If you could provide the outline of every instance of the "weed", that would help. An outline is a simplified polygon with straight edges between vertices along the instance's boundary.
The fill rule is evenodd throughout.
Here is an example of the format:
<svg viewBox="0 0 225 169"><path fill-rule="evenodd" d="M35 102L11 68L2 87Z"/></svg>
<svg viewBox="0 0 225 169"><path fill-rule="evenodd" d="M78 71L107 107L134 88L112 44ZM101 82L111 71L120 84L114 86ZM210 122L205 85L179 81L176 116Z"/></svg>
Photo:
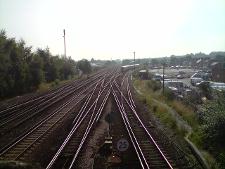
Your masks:
<svg viewBox="0 0 225 169"><path fill-rule="evenodd" d="M199 125L198 124L196 117L196 114L195 114L193 109L191 107L184 105L182 102L175 100L170 103L170 104L173 109L182 117L183 117L183 119L187 121L189 124L190 125L194 128L195 128Z"/></svg>

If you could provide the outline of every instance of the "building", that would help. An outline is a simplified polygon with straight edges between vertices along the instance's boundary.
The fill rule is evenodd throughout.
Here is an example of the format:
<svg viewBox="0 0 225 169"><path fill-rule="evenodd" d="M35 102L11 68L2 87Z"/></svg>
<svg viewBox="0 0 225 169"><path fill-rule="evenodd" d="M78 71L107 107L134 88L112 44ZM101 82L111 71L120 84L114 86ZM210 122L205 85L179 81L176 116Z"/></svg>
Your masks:
<svg viewBox="0 0 225 169"><path fill-rule="evenodd" d="M225 82L225 62L214 62L211 64L212 76L212 81L221 82Z"/></svg>
<svg viewBox="0 0 225 169"><path fill-rule="evenodd" d="M148 71L146 70L140 70L139 73L139 77L143 80L147 80L149 78L148 75Z"/></svg>

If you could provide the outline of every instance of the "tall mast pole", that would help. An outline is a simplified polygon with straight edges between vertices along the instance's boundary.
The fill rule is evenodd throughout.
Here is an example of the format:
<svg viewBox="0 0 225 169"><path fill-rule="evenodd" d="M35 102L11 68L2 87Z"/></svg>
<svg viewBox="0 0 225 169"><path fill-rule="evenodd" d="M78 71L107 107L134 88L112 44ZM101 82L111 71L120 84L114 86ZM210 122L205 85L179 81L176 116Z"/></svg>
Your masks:
<svg viewBox="0 0 225 169"><path fill-rule="evenodd" d="M133 52L134 56L134 71L135 69L135 52Z"/></svg>
<svg viewBox="0 0 225 169"><path fill-rule="evenodd" d="M65 33L65 29L63 29L63 33L64 43L64 55L66 58L66 44Z"/></svg>
<svg viewBox="0 0 225 169"><path fill-rule="evenodd" d="M164 89L165 85L164 87L165 83L165 79L164 81L165 74L164 76L165 72L165 63L163 63L163 96L164 94Z"/></svg>

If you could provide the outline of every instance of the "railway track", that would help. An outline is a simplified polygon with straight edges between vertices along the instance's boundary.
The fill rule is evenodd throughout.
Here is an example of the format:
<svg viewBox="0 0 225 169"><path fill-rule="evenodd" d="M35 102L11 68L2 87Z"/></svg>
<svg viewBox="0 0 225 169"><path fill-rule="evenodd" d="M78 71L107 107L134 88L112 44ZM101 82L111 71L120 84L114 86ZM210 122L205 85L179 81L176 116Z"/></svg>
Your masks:
<svg viewBox="0 0 225 169"><path fill-rule="evenodd" d="M5 160L21 160L24 154L46 138L52 131L55 128L59 125L61 120L67 115L68 115L71 110L88 95L83 91L73 97L68 101L61 106L57 111L47 117L47 118L40 122L31 129L25 133L22 137L18 138L15 139L14 143L7 146L3 150L0 155L0 158Z"/></svg>
<svg viewBox="0 0 225 169"><path fill-rule="evenodd" d="M52 113L44 119L35 125L30 129L21 135L9 144L4 147L0 152L0 158L6 160L23 160L23 157L27 154L31 153L30 149L32 149L47 137L52 131L55 128L59 125L61 120L67 115L68 115L75 106L80 102L87 97L92 90L94 85L100 81L100 80L94 82L89 80L91 82L85 83L90 85L89 86L85 85L82 86L82 90L81 91L81 87L76 89L77 90L79 91L77 95L73 95L73 97L69 99L69 100L62 104L62 106L58 108L58 110ZM100 77L98 76L94 78L96 80ZM73 92L75 91L71 91L69 92ZM28 152L30 153L25 153Z"/></svg>
<svg viewBox="0 0 225 169"><path fill-rule="evenodd" d="M82 80L78 80L67 83L60 86L56 88L52 89L49 90L43 93L35 94L29 94L24 96L20 96L16 97L17 98L12 100L14 101L9 101L3 104L3 102L0 106L0 118L1 116L1 115L6 113L7 115L7 112L11 112L18 108L29 105L29 104L33 105L32 104L39 100L52 95L53 94L61 91L64 90L69 87L74 86L80 83L85 83L83 82L87 80L85 79L80 79ZM91 75L89 78L90 79L97 77L99 77L106 72L104 71L106 70L101 70Z"/></svg>
<svg viewBox="0 0 225 169"><path fill-rule="evenodd" d="M80 110L73 122L74 123L73 127L65 140L52 159L46 168L46 169L55 168L76 168L76 166L75 161L76 161L81 150L91 130L96 123L97 123L100 116L103 110L108 98L110 94L110 82L106 82L108 81L106 80L110 78L105 77L105 79L95 87L92 94L87 99L84 105ZM111 77L109 81L110 81L114 78ZM107 75L110 76L111 74Z"/></svg>
<svg viewBox="0 0 225 169"><path fill-rule="evenodd" d="M1 111L0 118L1 122L0 123L0 134L3 135L13 129L17 127L35 116L36 116L41 113L47 109L51 106L56 106L61 100L62 104L64 100L68 97L68 99L69 99L71 95L85 87L87 87L94 81L100 77L100 75L98 76L87 80L82 83L75 82L75 84L65 86L59 89L59 90L36 99L32 100L28 103L29 102L26 102L17 106L14 106L10 108Z"/></svg>
<svg viewBox="0 0 225 169"><path fill-rule="evenodd" d="M149 131L150 127L143 122L134 108L136 107L130 90L129 83L128 74L126 74L122 80L120 87L115 80L113 83L112 92L125 126L127 131L140 163L142 168L146 169L153 168L191 168L189 164L184 162L186 162L184 158L180 158L178 162L174 156L170 156L169 152L165 150L162 146L161 141L157 140L160 138L155 138Z"/></svg>
<svg viewBox="0 0 225 169"><path fill-rule="evenodd" d="M130 74L128 73L124 75L120 73L117 68L107 70L93 76L89 79L82 81L81 83L75 82L58 89L29 101L12 106L0 111L0 119L3 119L3 123L1 120L0 126L8 126L8 131L11 122L23 123L42 111L48 108L44 106L49 106L54 105L58 102L63 102L56 109L48 114L41 120L29 129L0 150L0 160L14 160L25 161L56 129L63 125L68 117L72 117L70 128L57 148L46 166L46 169L58 169L62 168L66 169L79 168L77 161L82 158L80 155L91 133L94 129L103 113L109 97L112 96L114 99L122 119L125 128L133 147L140 165L144 169L160 169L191 168L186 162L184 157L173 155L176 150L163 144L160 136L151 131L151 126L143 120L138 113L131 91L129 78ZM24 115L29 114L31 111L31 117L24 119ZM78 111L75 112L75 106ZM9 114L11 110L13 113ZM4 131L2 128L0 131Z"/></svg>
<svg viewBox="0 0 225 169"><path fill-rule="evenodd" d="M67 84L65 84L55 89L50 90L42 94L38 95L34 94L34 96L31 96L19 99L18 103L9 105L6 107L0 108L0 118L10 115L18 111L24 110L26 108L30 106L32 106L39 103L39 102L43 103L42 102L47 100L52 97L53 97L58 94L62 94L64 90L65 91L68 91L78 86L78 85L87 83L89 81L93 81L101 76L105 74L105 72L103 71L97 74L93 74L89 79L78 80Z"/></svg>

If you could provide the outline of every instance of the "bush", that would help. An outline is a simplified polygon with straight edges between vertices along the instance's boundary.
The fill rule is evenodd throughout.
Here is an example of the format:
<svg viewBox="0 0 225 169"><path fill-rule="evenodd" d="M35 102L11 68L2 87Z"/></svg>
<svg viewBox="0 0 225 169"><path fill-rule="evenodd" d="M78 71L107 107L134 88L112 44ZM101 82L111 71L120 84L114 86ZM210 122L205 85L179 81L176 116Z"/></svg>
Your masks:
<svg viewBox="0 0 225 169"><path fill-rule="evenodd" d="M165 96L167 100L174 100L175 99L175 95L172 91L167 88L164 88L164 96Z"/></svg>
<svg viewBox="0 0 225 169"><path fill-rule="evenodd" d="M198 121L200 125L197 129L196 127L189 138L201 149L204 149L210 152L213 156L206 152L203 154L208 163L211 169L212 168L216 168L220 169L224 168L225 164L225 144L224 146L225 138L225 134L224 130L225 126L225 93L224 93L219 92L216 99L212 101L209 101L205 104L203 104L197 115Z"/></svg>
<svg viewBox="0 0 225 169"><path fill-rule="evenodd" d="M224 167L225 165L225 152L223 152L219 154L217 158L220 168Z"/></svg>
<svg viewBox="0 0 225 169"><path fill-rule="evenodd" d="M165 106L161 105L160 106L155 103L150 105L152 106L151 108L155 115L159 118L161 122L168 126L169 128L177 130L181 130L178 127L176 121L170 114L168 111L168 110ZM182 133L180 131L178 132Z"/></svg>
<svg viewBox="0 0 225 169"><path fill-rule="evenodd" d="M152 80L148 80L150 81L147 81L147 86L154 91L156 91L160 89L161 87L160 82Z"/></svg>
<svg viewBox="0 0 225 169"><path fill-rule="evenodd" d="M212 99L212 90L210 86L209 87L209 83L203 83L199 85L199 87L202 92L203 96L204 96L208 99Z"/></svg>
<svg viewBox="0 0 225 169"><path fill-rule="evenodd" d="M56 86L59 85L60 80L58 79L57 78L54 82Z"/></svg>
<svg viewBox="0 0 225 169"><path fill-rule="evenodd" d="M44 92L50 89L50 87L52 87L50 83L41 83L38 88L37 91L40 92Z"/></svg>
<svg viewBox="0 0 225 169"><path fill-rule="evenodd" d="M225 143L225 134L224 130L225 126L225 94L221 94L219 98L217 100L211 101L203 106L200 111L199 114L200 128L203 134L204 143L203 143L205 148L209 150L215 151L216 149L220 150L225 148L224 141Z"/></svg>
<svg viewBox="0 0 225 169"><path fill-rule="evenodd" d="M198 123L197 120L197 118L194 111L191 107L184 105L182 102L174 100L171 104L171 106L175 109L177 113L183 117L183 119L187 121L192 127L196 127Z"/></svg>
<svg viewBox="0 0 225 169"><path fill-rule="evenodd" d="M193 91L186 96L185 95L183 102L184 100L184 103L191 106L197 110L197 107L195 107L199 104L202 104L202 100L201 97L200 92L199 92L195 90L193 90Z"/></svg>
<svg viewBox="0 0 225 169"><path fill-rule="evenodd" d="M195 143L198 147L202 148L203 140L203 134L201 130L197 129L193 131L189 137L192 142Z"/></svg>

